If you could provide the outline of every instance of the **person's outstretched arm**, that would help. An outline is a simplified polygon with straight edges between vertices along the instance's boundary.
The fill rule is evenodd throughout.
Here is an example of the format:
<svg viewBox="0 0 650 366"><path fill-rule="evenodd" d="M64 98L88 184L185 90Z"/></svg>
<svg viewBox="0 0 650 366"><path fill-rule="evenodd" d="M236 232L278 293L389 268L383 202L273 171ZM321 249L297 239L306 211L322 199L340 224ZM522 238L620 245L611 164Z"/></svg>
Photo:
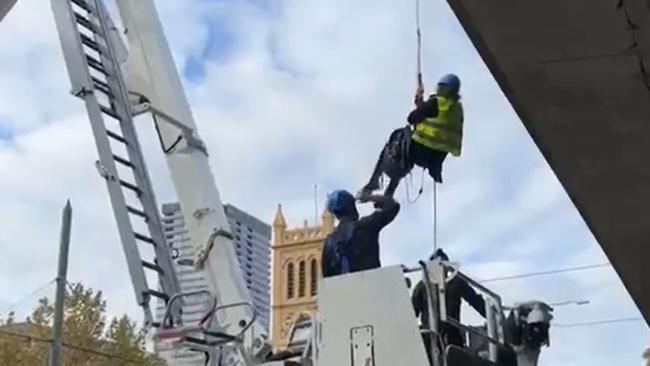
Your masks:
<svg viewBox="0 0 650 366"><path fill-rule="evenodd" d="M461 295L464 300L480 314L484 317L486 316L486 306L485 301L482 296L475 291L467 282L463 281L462 290Z"/></svg>
<svg viewBox="0 0 650 366"><path fill-rule="evenodd" d="M363 202L373 202L376 210L371 214L360 219L359 221L359 225L376 228L378 231L392 222L400 211L400 204L392 198L381 195L371 195L363 200Z"/></svg>
<svg viewBox="0 0 650 366"><path fill-rule="evenodd" d="M432 118L438 116L438 111L437 98L433 97L423 103L411 112L410 113L407 118L408 124L415 125L422 122L427 118Z"/></svg>

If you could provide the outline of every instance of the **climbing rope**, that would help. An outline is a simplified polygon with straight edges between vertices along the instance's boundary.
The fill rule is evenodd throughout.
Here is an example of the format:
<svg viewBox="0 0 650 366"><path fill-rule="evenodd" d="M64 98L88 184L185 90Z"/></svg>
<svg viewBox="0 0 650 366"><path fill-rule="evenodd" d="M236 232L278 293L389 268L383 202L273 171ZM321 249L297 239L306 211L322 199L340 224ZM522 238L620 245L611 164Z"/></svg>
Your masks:
<svg viewBox="0 0 650 366"><path fill-rule="evenodd" d="M416 96L415 100L416 104L423 101L424 93L424 89L422 73L422 38L420 20L420 0L415 0L415 8L416 12L415 16L416 26L417 48L417 59L416 63L417 81Z"/></svg>
<svg viewBox="0 0 650 366"><path fill-rule="evenodd" d="M433 242L434 252L438 249L437 240L437 186L438 184L434 179L433 184L432 203L432 207L433 215L432 213L433 233ZM415 198L411 198L411 188L413 185L412 175L413 174L409 173L407 181L405 185L407 201L410 204L415 204L422 195L424 190L425 169L423 167L422 172L421 184L417 194L416 194Z"/></svg>
<svg viewBox="0 0 650 366"><path fill-rule="evenodd" d="M417 59L416 63L417 81L415 100L416 105L423 102L424 94L424 88L422 72L422 37L420 17L420 0L415 0L415 18L416 26L417 48ZM434 179L433 184L433 238L434 252L438 249L437 240L437 183ZM422 193L424 184L424 170L423 168L422 184L417 196L412 203L416 202ZM408 190L408 184L407 187L407 197L410 201Z"/></svg>
<svg viewBox="0 0 650 366"><path fill-rule="evenodd" d="M433 237L434 253L436 252L438 248L437 241L437 183L434 179L433 184Z"/></svg>
<svg viewBox="0 0 650 366"><path fill-rule="evenodd" d="M412 173L409 173L408 176L407 184L405 184L406 191L407 201L410 204L415 204L419 199L423 193L424 189L425 170L424 168L422 169L421 182L420 187L415 197L416 198L411 198L411 187L413 186L413 182Z"/></svg>

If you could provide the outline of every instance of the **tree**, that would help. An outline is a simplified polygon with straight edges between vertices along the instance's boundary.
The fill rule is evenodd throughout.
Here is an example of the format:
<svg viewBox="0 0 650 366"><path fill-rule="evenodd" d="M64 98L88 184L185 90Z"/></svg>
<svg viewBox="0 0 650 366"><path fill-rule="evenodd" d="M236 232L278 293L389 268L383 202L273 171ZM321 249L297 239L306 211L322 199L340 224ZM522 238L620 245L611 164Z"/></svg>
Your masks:
<svg viewBox="0 0 650 366"><path fill-rule="evenodd" d="M146 366L156 366L164 364L159 360L145 351L145 336L137 327L136 323L126 316L112 319L108 328L106 320L106 302L103 298L101 291L95 291L80 284L74 284L67 292L64 304L64 345L61 357L61 366L112 366L132 364ZM0 365L33 366L41 366L46 363L52 332L52 326L54 315L54 307L48 298L42 298L26 323L20 323L26 335L22 337L5 333L15 333L16 324L13 314L0 323L0 328L7 332L0 332Z"/></svg>
<svg viewBox="0 0 650 366"><path fill-rule="evenodd" d="M111 354L121 357L123 359L136 360L139 365L160 365L161 363L157 358L143 351L145 348L145 337L144 333L138 330L136 323L131 321L126 315L118 319L113 319L108 329L106 336L106 351ZM118 360L113 360L105 366L120 366L124 364Z"/></svg>
<svg viewBox="0 0 650 366"><path fill-rule="evenodd" d="M39 364L40 359L38 355L47 349L44 345L32 342L28 336L21 337L11 336L0 334L0 365L30 366ZM15 318L13 313L9 313L6 319L0 321L0 330L18 334L24 334L25 330L20 323L15 323ZM41 361L40 365L44 364Z"/></svg>

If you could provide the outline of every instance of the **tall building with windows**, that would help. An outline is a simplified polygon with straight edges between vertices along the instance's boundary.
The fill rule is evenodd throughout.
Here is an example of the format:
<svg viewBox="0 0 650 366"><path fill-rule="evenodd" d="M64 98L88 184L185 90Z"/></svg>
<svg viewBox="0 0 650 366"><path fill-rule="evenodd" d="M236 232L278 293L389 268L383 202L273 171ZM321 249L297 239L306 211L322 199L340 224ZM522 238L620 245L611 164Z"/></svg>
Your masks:
<svg viewBox="0 0 650 366"><path fill-rule="evenodd" d="M308 313L313 314L317 309L316 298L318 291L318 282L321 276L321 255L324 242L328 234L334 229L334 218L327 212L323 214L321 223L317 226L308 226L306 222L303 228L288 229L287 224L281 207L279 205L273 224L272 267L272 286L271 337L273 345L276 350L285 348L287 344L288 332L298 316L302 313Z"/></svg>
<svg viewBox="0 0 650 366"><path fill-rule="evenodd" d="M225 205L224 207L235 241L237 257L260 322L267 330L269 329L270 295L270 276L271 226L231 205ZM163 204L162 211L162 220L165 233L168 243L178 255L178 259L193 259L194 255L191 241L178 203ZM165 359L170 366L203 366L205 362L205 356L199 353L185 350L173 350L162 344L156 344L156 350L161 357ZM176 265L176 272L183 292L207 289L207 283L202 273L197 271L191 266L184 266ZM187 324L197 323L205 312L205 302L200 299L189 299L184 308L183 319ZM160 304L157 309L157 315L158 319L162 318L165 308Z"/></svg>

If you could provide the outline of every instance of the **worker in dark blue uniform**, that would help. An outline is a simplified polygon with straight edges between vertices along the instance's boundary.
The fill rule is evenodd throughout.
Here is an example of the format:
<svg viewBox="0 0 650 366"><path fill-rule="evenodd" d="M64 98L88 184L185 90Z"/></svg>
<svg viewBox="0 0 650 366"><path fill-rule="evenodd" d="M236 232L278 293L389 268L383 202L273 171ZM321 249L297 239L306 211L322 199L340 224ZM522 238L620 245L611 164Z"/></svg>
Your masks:
<svg viewBox="0 0 650 366"><path fill-rule="evenodd" d="M374 202L375 210L372 214L360 218L356 205L356 199L350 192L343 190L338 190L329 194L327 198L327 209L338 219L339 224L326 240L323 250L322 261L322 269L323 277L328 277L348 273L380 268L379 241L380 231L395 219L401 206L392 198L379 195L366 196L361 202Z"/></svg>

